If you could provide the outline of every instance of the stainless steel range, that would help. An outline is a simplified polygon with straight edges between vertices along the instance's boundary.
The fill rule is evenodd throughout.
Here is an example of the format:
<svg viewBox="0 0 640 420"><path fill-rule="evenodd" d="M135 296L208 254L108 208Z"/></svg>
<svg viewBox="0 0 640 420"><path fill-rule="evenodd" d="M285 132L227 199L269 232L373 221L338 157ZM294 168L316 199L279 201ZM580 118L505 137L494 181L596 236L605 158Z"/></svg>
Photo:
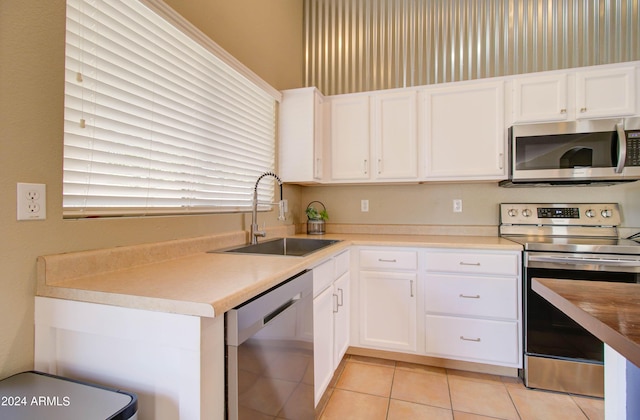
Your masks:
<svg viewBox="0 0 640 420"><path fill-rule="evenodd" d="M618 233L621 217L619 205L610 203L572 204L502 203L500 207L500 236L524 244L523 262L524 366L522 377L527 387L603 397L604 393L604 344L541 297L531 289L532 278L545 278L640 283L640 243L630 239L619 239Z"/></svg>

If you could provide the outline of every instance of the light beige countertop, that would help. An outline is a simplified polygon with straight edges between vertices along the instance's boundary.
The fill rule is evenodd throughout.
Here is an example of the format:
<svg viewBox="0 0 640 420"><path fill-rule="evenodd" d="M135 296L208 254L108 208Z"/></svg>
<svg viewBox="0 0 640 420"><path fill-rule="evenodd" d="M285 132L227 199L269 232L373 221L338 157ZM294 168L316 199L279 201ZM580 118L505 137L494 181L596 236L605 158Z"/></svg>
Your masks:
<svg viewBox="0 0 640 420"><path fill-rule="evenodd" d="M342 241L304 257L211 253L205 251L226 248L244 243L246 236L245 232L143 245L38 257L38 273L37 296L58 298L165 312L207 317L217 316L304 270L311 268L335 254L353 245L484 249L488 250L522 250L521 245L496 236L480 236L343 234L309 235L314 238L337 239ZM302 238L308 235L295 235Z"/></svg>

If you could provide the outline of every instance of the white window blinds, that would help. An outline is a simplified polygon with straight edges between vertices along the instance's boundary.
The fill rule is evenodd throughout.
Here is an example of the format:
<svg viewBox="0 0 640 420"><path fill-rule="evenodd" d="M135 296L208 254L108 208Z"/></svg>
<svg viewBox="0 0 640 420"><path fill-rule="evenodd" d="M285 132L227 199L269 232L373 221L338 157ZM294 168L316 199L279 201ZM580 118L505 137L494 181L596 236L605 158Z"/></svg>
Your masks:
<svg viewBox="0 0 640 420"><path fill-rule="evenodd" d="M231 60L214 44L177 15L172 16L173 24L138 1L67 0L63 206L67 217L83 217L100 215L169 214L191 212L239 211L249 210L256 179L264 172L274 170L275 148L275 111L277 94L252 80L251 73ZM259 201L273 201L273 183L260 183Z"/></svg>

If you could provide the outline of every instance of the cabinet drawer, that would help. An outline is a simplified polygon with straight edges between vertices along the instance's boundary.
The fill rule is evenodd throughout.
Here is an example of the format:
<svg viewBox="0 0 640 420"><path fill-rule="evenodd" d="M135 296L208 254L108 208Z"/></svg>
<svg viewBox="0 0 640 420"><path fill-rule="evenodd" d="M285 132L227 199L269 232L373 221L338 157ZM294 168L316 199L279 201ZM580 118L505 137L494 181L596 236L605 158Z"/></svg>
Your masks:
<svg viewBox="0 0 640 420"><path fill-rule="evenodd" d="M514 320L518 319L518 286L516 278L504 277L482 277L440 274L429 274L426 279L425 296L426 312L433 313L500 318Z"/></svg>
<svg viewBox="0 0 640 420"><path fill-rule="evenodd" d="M336 279L345 273L350 269L350 251L345 251L335 257L335 277Z"/></svg>
<svg viewBox="0 0 640 420"><path fill-rule="evenodd" d="M431 251L426 253L426 267L427 271L451 272L464 273L484 274L507 275L517 275L519 271L519 264L520 258L518 253L500 254L479 253L471 252L439 252Z"/></svg>
<svg viewBox="0 0 640 420"><path fill-rule="evenodd" d="M313 268L313 296L315 297L333 283L335 279L334 272L335 274L335 260L331 259Z"/></svg>
<svg viewBox="0 0 640 420"><path fill-rule="evenodd" d="M360 250L360 267L364 269L390 269L413 270L417 269L417 252L413 251L379 250Z"/></svg>
<svg viewBox="0 0 640 420"><path fill-rule="evenodd" d="M450 358L454 358L472 361L480 361L514 365L520 365L518 333L518 327L516 322L480 320L466 318L426 315L426 352L431 355Z"/></svg>

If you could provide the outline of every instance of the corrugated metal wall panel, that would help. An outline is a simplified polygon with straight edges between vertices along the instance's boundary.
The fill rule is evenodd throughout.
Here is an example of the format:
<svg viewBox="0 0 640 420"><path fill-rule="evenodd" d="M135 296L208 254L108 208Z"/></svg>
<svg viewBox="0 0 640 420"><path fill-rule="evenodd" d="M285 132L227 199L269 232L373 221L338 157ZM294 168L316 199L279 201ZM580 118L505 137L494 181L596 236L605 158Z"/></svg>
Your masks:
<svg viewBox="0 0 640 420"><path fill-rule="evenodd" d="M640 60L640 9L636 0L331 0L305 0L305 81L307 86L316 86L327 95L430 84L628 61Z"/></svg>

